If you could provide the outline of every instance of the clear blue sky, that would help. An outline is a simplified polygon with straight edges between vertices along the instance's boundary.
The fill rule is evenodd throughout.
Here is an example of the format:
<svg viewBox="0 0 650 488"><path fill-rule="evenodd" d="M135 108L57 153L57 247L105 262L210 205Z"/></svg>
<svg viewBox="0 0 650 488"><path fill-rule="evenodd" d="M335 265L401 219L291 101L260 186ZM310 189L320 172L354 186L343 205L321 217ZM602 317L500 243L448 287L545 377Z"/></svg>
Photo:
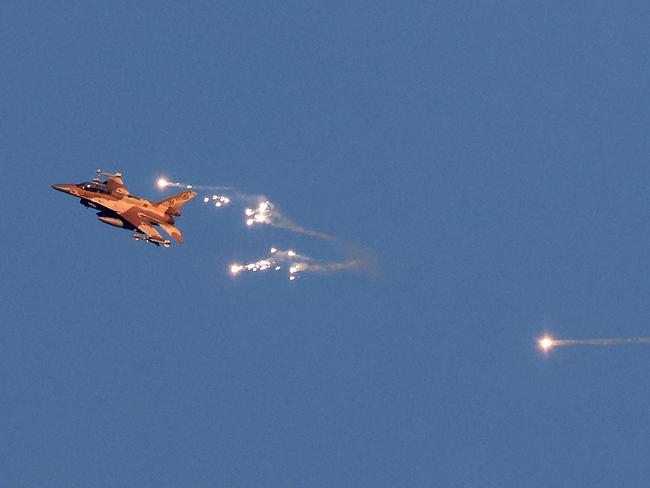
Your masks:
<svg viewBox="0 0 650 488"><path fill-rule="evenodd" d="M650 336L649 226L650 12L647 2L309 2L65 2L57 4L8 1L0 5L0 136L3 206L0 300L0 485L10 487L257 487L646 487L650 485L650 347L564 348L544 358L533 342L545 329L563 338ZM267 194L298 222L369 248L376 262L376 273L305 276L295 284L278 275L229 277L226 268L231 261L259 258L272 244L334 259L343 254L336 246L271 229L246 230L236 212L212 210L193 200L178 221L187 243L165 250L131 240L129 233L100 224L92 213L48 185L89 179L97 168L124 172L128 188L139 196L160 198L153 180L162 173L193 183L234 184L246 192Z"/></svg>

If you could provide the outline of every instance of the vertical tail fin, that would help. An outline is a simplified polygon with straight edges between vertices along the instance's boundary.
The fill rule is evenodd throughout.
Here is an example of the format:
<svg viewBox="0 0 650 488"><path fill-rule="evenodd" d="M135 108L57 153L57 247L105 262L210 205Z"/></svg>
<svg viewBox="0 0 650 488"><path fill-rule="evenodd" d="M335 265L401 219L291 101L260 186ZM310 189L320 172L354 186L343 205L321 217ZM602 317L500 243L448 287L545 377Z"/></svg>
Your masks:
<svg viewBox="0 0 650 488"><path fill-rule="evenodd" d="M179 209L198 194L195 192L189 191L185 191L178 194L155 203L159 206L167 207L167 212L173 214L180 214Z"/></svg>

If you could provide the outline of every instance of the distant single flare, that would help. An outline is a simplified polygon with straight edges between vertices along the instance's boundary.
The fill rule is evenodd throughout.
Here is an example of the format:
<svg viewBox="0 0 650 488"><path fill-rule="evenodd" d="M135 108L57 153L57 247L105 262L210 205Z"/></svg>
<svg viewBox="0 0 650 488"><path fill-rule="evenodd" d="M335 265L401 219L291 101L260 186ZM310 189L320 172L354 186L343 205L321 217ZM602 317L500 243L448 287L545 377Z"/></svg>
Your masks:
<svg viewBox="0 0 650 488"><path fill-rule="evenodd" d="M538 340L538 346L545 352L547 352L554 347L571 346L576 345L599 346L610 346L632 344L646 344L650 345L650 337L622 338L604 338L582 339L555 339L547 335L546 335Z"/></svg>
<svg viewBox="0 0 650 488"><path fill-rule="evenodd" d="M541 338L538 342L542 350L547 351L553 346L553 339L547 336Z"/></svg>

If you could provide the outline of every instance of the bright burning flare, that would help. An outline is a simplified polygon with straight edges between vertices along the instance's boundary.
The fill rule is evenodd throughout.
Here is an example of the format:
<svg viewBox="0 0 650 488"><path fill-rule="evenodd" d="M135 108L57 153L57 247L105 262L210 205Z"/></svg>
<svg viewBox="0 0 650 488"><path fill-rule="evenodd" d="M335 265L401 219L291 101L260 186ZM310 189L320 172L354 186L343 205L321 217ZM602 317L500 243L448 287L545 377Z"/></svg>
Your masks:
<svg viewBox="0 0 650 488"><path fill-rule="evenodd" d="M554 344L554 343L553 339L547 336L545 336L539 340L539 346L543 349L541 350L548 351Z"/></svg>
<svg viewBox="0 0 650 488"><path fill-rule="evenodd" d="M170 182L168 181L164 178L159 178L157 181L157 183L158 187L162 189L170 185Z"/></svg>

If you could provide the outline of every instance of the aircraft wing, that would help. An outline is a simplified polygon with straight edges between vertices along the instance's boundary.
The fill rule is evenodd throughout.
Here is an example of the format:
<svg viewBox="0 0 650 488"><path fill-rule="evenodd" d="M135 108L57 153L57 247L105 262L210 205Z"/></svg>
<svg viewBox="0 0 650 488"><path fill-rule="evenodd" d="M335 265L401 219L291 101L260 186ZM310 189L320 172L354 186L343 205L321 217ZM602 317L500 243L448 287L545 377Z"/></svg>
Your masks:
<svg viewBox="0 0 650 488"><path fill-rule="evenodd" d="M153 226L150 221L149 221L138 212L137 207L131 207L130 209L122 213L117 214L132 225L139 231L145 234L148 238L150 240L155 243L163 243L167 242Z"/></svg>

